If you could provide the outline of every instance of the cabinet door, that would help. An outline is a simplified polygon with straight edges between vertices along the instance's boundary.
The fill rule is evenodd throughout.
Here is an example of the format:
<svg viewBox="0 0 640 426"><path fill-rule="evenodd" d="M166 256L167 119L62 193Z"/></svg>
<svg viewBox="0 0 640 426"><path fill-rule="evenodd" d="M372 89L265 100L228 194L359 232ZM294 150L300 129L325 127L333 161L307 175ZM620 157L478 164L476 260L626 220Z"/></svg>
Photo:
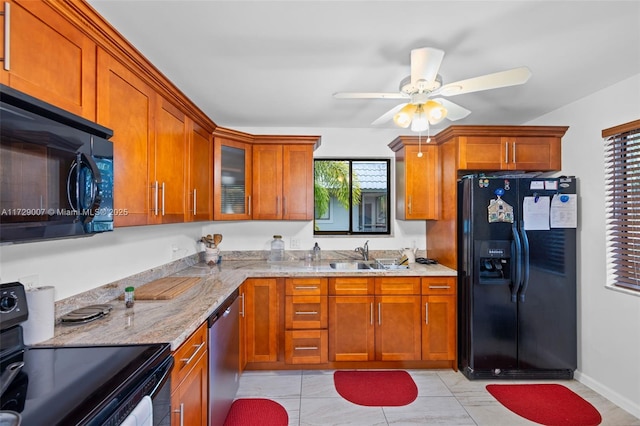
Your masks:
<svg viewBox="0 0 640 426"><path fill-rule="evenodd" d="M252 154L251 145L217 136L214 139L214 220L244 220L251 219L251 195L252 191L251 176Z"/></svg>
<svg viewBox="0 0 640 426"><path fill-rule="evenodd" d="M86 36L43 1L15 1L4 2L5 14L3 26L10 20L10 47L3 53L4 59L3 68L0 72L0 82L49 103L93 121L96 117L95 101L96 89L96 45Z"/></svg>
<svg viewBox="0 0 640 426"><path fill-rule="evenodd" d="M383 361L421 360L421 330L420 323L421 317L420 296L376 296L375 301L375 345L376 359Z"/></svg>
<svg viewBox="0 0 640 426"><path fill-rule="evenodd" d="M245 281L246 309L246 336L247 362L277 362L278 354L279 324L279 303L277 279L249 279Z"/></svg>
<svg viewBox="0 0 640 426"><path fill-rule="evenodd" d="M282 159L283 157L282 146L275 144L269 144L265 145L253 145L253 152L252 170L253 176L253 201L252 205L253 213L253 219L263 220L282 219L284 206L282 183L283 170Z"/></svg>
<svg viewBox="0 0 640 426"><path fill-rule="evenodd" d="M458 168L461 170L500 170L508 168L509 158L508 145L506 145L500 136L464 136L459 138L459 159Z"/></svg>
<svg viewBox="0 0 640 426"><path fill-rule="evenodd" d="M115 135L110 139L114 144L114 210L127 210L127 215L114 216L114 226L147 225L155 193L149 178L152 174L148 164L154 140L153 125L153 116L155 101L155 92L127 68L104 51L98 50L97 123L112 129Z"/></svg>
<svg viewBox="0 0 640 426"><path fill-rule="evenodd" d="M549 170L559 170L561 167L561 143L560 138L554 137L529 137L520 136L513 138L503 138L505 145L509 150L509 169L520 170L542 171Z"/></svg>
<svg viewBox="0 0 640 426"><path fill-rule="evenodd" d="M181 383L173 392L171 398L171 425L174 426L207 426L208 422L208 351L205 351L197 361L193 368Z"/></svg>
<svg viewBox="0 0 640 426"><path fill-rule="evenodd" d="M283 213L282 218L286 220L313 220L314 216L314 185L313 162L313 146L309 145L283 145L283 174L282 178L283 204Z"/></svg>
<svg viewBox="0 0 640 426"><path fill-rule="evenodd" d="M440 180L440 172L438 157L438 147L434 145L424 145L420 147L415 145L405 145L396 152L396 215L399 220L435 219L439 217L440 194L439 190ZM421 151L422 156L418 156Z"/></svg>
<svg viewBox="0 0 640 426"><path fill-rule="evenodd" d="M453 295L431 295L422 297L422 359L427 360L454 360L456 355L456 297Z"/></svg>
<svg viewBox="0 0 640 426"><path fill-rule="evenodd" d="M374 296L329 296L329 361L369 361L375 359L374 320Z"/></svg>
<svg viewBox="0 0 640 426"><path fill-rule="evenodd" d="M189 197L189 205L187 209L189 212L189 217L191 221L209 221L213 220L213 145L210 134L203 128L196 123L192 123L189 138L189 143L190 147L189 152L190 157L189 166L189 180L190 184L188 189Z"/></svg>
<svg viewBox="0 0 640 426"><path fill-rule="evenodd" d="M177 223L185 221L186 211L187 143L186 117L183 113L164 99L159 99L155 125L156 134L155 139L155 169L155 184L158 189L158 209L152 218L155 223Z"/></svg>

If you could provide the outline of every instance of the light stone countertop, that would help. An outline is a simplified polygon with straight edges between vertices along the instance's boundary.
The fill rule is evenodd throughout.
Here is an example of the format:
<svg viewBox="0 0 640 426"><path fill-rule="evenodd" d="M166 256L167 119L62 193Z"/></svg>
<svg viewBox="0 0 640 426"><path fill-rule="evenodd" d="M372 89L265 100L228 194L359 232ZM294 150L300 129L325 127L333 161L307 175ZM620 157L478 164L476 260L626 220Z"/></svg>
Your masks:
<svg viewBox="0 0 640 426"><path fill-rule="evenodd" d="M220 265L210 266L204 263L197 263L170 275L201 277L202 281L184 293L172 299L157 301L137 300L132 308L126 308L123 301L117 299L109 301L113 308L109 315L89 323L73 325L56 324L53 338L38 344L48 346L133 344L170 343L172 350L176 350L215 310L247 278L284 277L379 276L457 276L457 271L441 265L431 265L411 264L409 269L387 270L336 270L329 267L329 262L325 261L314 267L305 267L301 261L271 263L263 260L225 260Z"/></svg>

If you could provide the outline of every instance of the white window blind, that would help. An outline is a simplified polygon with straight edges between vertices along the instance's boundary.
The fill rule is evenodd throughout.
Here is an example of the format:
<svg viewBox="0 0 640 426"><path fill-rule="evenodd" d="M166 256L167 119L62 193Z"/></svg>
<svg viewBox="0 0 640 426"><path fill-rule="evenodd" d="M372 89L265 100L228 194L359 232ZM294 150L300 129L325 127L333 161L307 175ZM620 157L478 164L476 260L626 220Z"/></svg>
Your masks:
<svg viewBox="0 0 640 426"><path fill-rule="evenodd" d="M640 291L640 119L613 128L602 130L602 136L605 140L605 176L607 264L607 285Z"/></svg>

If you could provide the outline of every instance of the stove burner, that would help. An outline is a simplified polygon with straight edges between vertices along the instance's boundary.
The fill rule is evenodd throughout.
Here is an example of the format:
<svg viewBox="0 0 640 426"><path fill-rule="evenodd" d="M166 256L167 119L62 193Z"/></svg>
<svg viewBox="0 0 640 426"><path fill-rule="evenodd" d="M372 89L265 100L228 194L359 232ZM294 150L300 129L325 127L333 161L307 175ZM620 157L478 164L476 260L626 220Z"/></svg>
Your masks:
<svg viewBox="0 0 640 426"><path fill-rule="evenodd" d="M62 324L78 324L90 322L101 318L109 314L113 307L109 304L100 304L96 305L92 305L77 309L62 316L61 321Z"/></svg>

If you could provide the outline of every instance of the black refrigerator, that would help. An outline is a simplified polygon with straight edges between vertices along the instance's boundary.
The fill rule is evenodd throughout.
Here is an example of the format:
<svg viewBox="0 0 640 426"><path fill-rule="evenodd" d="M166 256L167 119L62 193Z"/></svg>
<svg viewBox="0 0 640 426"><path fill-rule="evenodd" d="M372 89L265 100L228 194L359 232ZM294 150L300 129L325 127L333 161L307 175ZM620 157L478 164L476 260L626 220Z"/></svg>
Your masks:
<svg viewBox="0 0 640 426"><path fill-rule="evenodd" d="M512 175L491 177L471 175L461 178L458 184L458 264L459 277L458 334L459 368L468 379L571 379L577 363L576 308L576 246L577 204L576 179L572 177L548 178Z"/></svg>

